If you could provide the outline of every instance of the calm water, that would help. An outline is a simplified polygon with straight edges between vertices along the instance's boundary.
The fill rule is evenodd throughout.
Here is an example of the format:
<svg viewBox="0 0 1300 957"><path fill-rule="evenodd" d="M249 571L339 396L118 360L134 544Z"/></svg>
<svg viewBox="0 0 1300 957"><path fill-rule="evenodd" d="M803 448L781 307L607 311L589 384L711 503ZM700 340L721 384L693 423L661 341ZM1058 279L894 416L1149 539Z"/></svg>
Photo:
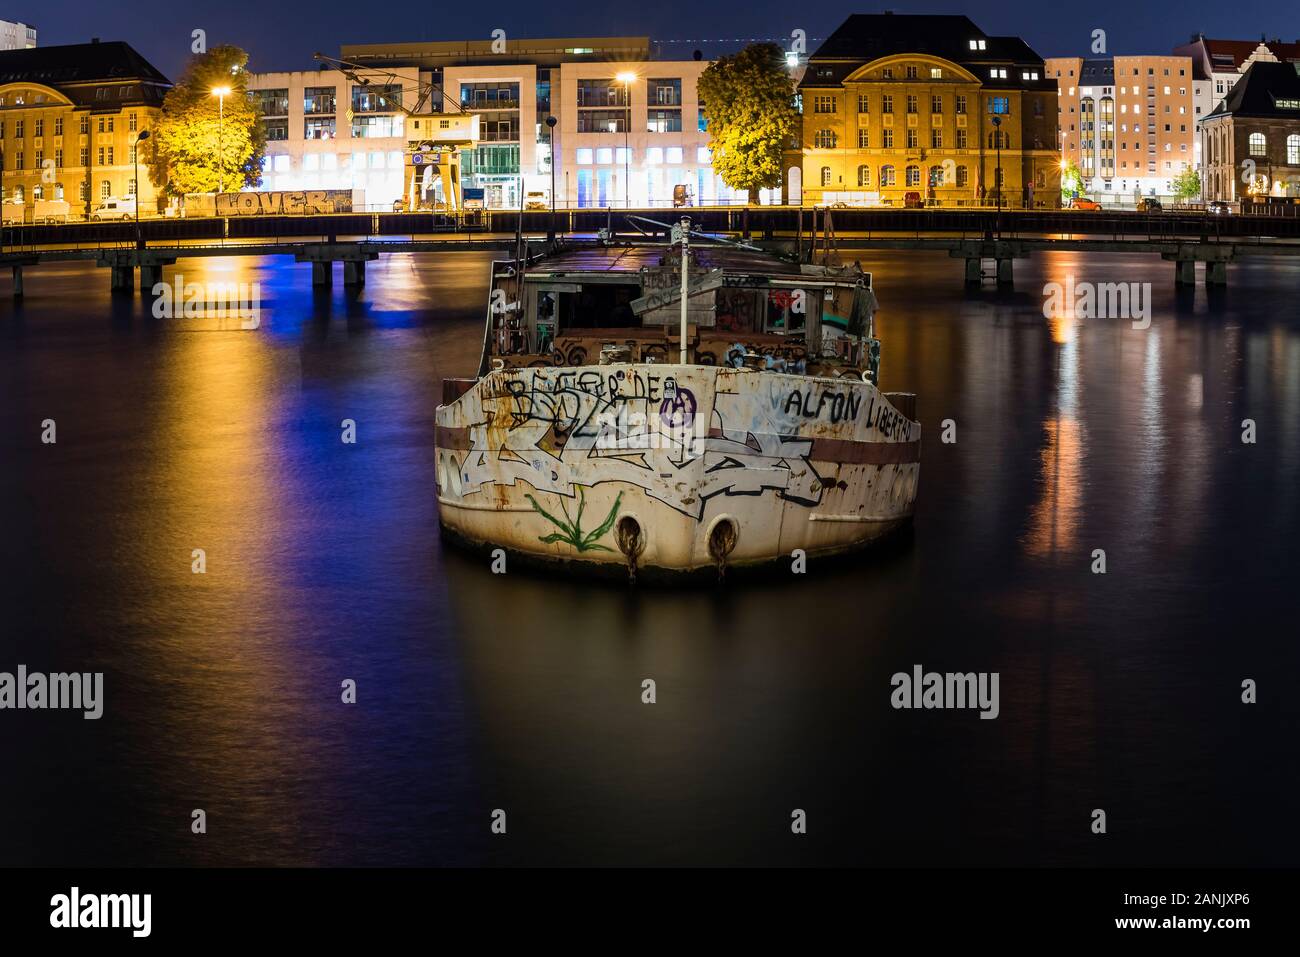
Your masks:
<svg viewBox="0 0 1300 957"><path fill-rule="evenodd" d="M958 263L941 256L893 253L862 259L877 276L886 389L917 391L925 433L920 503L911 537L864 560L815 562L803 578L675 593L505 575L440 544L434 490L433 418L442 376L468 374L478 362L486 255L392 256L371 267L363 295L312 293L308 268L270 260L181 261L186 279L261 282L262 329L220 332L149 317L138 300L111 301L105 271L74 265L31 269L20 308L0 280L0 670L104 671L106 714L96 723L67 712L0 711L0 864L471 864L476 863L1279 864L1297 861L1297 531L1300 527L1300 265L1235 265L1223 296L1175 298L1171 265L1141 257L1055 255L1017 266L1017 295L964 294ZM913 668L1000 672L1001 717L890 708L890 675ZM1065 278L1153 283L1154 322L1146 333L1110 320L1044 320L1040 289ZM488 834L492 809L508 811L508 836ZM1240 704L1242 678L1259 681L1259 705ZM789 834L791 809L808 811L809 834ZM1106 809L1109 834L1090 834L1092 808ZM208 834L190 834L191 809L207 810ZM208 574L190 574L191 549L206 549ZM658 704L640 704L640 682L657 680ZM358 445L339 442L342 419L357 421ZM1241 444L1242 418L1258 422L1258 444ZM359 703L340 704L340 682L357 681ZM57 421L57 445L40 444L41 420ZM938 442L940 420L956 421L956 445ZM1106 549L1108 574L1091 574L1092 549Z"/></svg>

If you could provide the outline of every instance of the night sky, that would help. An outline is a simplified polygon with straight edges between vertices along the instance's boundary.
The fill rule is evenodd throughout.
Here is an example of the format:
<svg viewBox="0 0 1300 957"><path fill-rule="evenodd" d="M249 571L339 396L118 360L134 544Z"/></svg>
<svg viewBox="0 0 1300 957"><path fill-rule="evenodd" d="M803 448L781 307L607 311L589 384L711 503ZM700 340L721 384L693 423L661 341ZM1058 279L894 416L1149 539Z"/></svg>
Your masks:
<svg viewBox="0 0 1300 957"><path fill-rule="evenodd" d="M1044 3L1040 0L991 0L979 4L945 0L852 4L837 0L756 0L704 3L699 0L659 0L655 3L598 3L591 0L504 0L494 5L441 4L422 0L393 0L369 6L350 0L275 0L219 0L215 3L145 0L90 4L83 0L45 0L28 8L9 7L2 16L35 24L40 46L86 41L93 36L128 41L171 78L178 77L189 54L191 30L205 28L210 45L231 41L251 53L250 68L257 71L311 69L314 50L337 56L340 43L485 38L496 28L518 37L644 35L660 40L724 40L787 37L794 28L804 29L810 39L824 37L851 12L967 13L988 34L1022 35L1042 56L1088 55L1092 30L1106 29L1109 54L1166 53L1196 32L1223 38L1257 39L1261 34L1291 40L1300 39L1300 20L1291 4L1245 0L1229 4L1207 0L1102 0L1081 4ZM664 48L688 58L698 42Z"/></svg>

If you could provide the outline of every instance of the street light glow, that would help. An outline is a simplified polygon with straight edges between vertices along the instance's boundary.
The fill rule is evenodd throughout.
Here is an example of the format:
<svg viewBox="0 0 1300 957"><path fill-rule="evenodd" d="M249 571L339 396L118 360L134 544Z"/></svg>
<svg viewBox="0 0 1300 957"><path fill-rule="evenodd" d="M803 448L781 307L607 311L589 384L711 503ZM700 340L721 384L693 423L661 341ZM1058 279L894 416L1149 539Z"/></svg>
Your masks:
<svg viewBox="0 0 1300 957"><path fill-rule="evenodd" d="M232 89L228 86L218 86L220 87L215 87L210 91L212 96L223 97L229 95Z"/></svg>
<svg viewBox="0 0 1300 957"><path fill-rule="evenodd" d="M621 72L617 74L616 79L625 85L635 81L637 77L635 73L631 72Z"/></svg>

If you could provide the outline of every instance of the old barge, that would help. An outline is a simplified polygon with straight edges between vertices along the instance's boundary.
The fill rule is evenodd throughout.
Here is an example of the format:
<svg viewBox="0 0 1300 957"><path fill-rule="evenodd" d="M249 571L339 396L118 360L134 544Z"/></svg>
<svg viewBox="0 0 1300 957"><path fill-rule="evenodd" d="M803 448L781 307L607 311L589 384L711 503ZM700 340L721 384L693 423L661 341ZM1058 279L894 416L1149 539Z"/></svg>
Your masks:
<svg viewBox="0 0 1300 957"><path fill-rule="evenodd" d="M493 264L481 365L476 378L444 380L444 400L436 412L437 495L443 532L472 545L587 570L681 573L764 563L848 551L872 542L910 520L919 478L920 425L915 419L915 395L878 391L879 343L874 334L875 299L869 274L858 269L794 263L748 247L700 241L684 221L669 244L591 245Z"/></svg>

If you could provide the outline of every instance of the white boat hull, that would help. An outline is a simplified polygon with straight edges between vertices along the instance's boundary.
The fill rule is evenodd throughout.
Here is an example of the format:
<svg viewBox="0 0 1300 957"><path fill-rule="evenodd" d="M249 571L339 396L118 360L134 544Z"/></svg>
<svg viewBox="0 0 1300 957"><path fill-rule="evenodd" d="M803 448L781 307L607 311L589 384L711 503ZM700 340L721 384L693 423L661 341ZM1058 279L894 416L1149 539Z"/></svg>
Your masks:
<svg viewBox="0 0 1300 957"><path fill-rule="evenodd" d="M742 566L856 549L890 532L911 518L919 479L920 426L869 382L700 365L615 364L597 366L502 369L485 376L456 400L437 409L438 497L443 528L466 542L547 561L684 572L723 565ZM906 407L913 397L894 397Z"/></svg>

